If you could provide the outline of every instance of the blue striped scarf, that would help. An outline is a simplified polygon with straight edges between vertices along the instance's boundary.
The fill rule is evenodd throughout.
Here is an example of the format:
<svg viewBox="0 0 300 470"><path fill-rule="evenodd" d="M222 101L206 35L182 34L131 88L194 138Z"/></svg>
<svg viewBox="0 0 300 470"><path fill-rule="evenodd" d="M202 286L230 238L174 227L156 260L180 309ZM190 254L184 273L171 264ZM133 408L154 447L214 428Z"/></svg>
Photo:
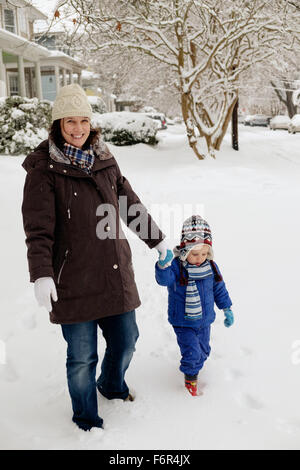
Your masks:
<svg viewBox="0 0 300 470"><path fill-rule="evenodd" d="M89 149L85 150L80 149L71 145L72 144L65 143L64 146L64 154L70 159L71 163L79 167L88 173L90 173L90 171L93 165L94 161L94 156L93 147L94 146L90 145Z"/></svg>
<svg viewBox="0 0 300 470"><path fill-rule="evenodd" d="M213 275L212 269L208 260L207 260L199 266L190 264L186 261L183 261L182 264L188 273L188 282L186 290L185 309L185 319L192 320L197 320L202 318L202 310L201 299L197 288L196 281L197 280Z"/></svg>

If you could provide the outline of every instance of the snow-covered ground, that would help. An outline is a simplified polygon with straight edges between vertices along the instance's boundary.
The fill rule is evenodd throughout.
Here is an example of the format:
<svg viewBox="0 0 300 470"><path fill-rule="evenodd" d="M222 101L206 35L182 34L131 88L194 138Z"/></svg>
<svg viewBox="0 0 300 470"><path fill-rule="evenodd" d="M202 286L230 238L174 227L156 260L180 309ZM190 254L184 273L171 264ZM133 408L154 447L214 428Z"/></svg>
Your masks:
<svg viewBox="0 0 300 470"><path fill-rule="evenodd" d="M155 250L150 250L136 237L130 236L137 282L142 302L137 314L140 335L135 355L127 375L127 381L136 394L134 403L117 400L109 401L99 395L99 414L104 419L105 429L93 429L89 434L79 430L71 421L72 414L65 373L66 346L59 326L50 324L47 313L36 305L27 270L26 250L20 210L25 173L21 166L24 157L0 156L1 246L1 272L0 367L0 449L287 449L300 449L300 413L299 400L300 378L299 251L300 228L299 208L300 196L300 134L290 135L285 131L272 132L264 128L240 127L240 152L232 151L228 134L218 158L198 161L188 146L181 126L172 126L160 133L161 141L155 149L142 144L124 148L110 146L126 176L141 199L168 235L170 247L178 243L182 220L196 210L208 220L212 228L215 258L220 266L233 302L236 323L229 330L223 326L223 312L217 311L217 319L212 328L212 353L200 375L200 381L204 394L199 397L191 397L183 386L183 377L178 369L180 356L173 330L166 320L167 292L154 281ZM104 340L99 332L99 356L104 352Z"/></svg>

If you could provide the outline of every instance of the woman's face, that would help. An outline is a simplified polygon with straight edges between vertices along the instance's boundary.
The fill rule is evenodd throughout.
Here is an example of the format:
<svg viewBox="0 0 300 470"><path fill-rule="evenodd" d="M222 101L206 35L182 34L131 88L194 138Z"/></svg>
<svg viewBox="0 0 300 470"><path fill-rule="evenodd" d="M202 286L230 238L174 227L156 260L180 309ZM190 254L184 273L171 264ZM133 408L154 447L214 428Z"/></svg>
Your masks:
<svg viewBox="0 0 300 470"><path fill-rule="evenodd" d="M87 117L67 117L60 120L61 131L64 138L66 142L76 147L81 149L84 144L88 138L90 133L90 119Z"/></svg>

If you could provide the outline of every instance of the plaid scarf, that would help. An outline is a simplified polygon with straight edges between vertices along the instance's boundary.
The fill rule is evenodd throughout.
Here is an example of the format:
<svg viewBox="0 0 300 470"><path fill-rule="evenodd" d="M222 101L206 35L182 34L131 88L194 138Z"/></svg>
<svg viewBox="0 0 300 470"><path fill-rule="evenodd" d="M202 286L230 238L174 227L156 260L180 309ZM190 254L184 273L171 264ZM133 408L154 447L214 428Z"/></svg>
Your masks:
<svg viewBox="0 0 300 470"><path fill-rule="evenodd" d="M197 286L195 281L209 276L213 274L210 264L208 260L207 260L199 266L190 264L186 261L183 261L182 264L188 272L188 282L186 290L185 309L185 319L192 320L197 320L202 318L202 308L200 296L198 291Z"/></svg>
<svg viewBox="0 0 300 470"><path fill-rule="evenodd" d="M71 145L72 144L65 143L64 146L64 155L66 155L70 160L72 164L78 166L82 169L88 173L90 173L90 171L93 165L95 156L94 158L93 146L91 144L89 148L90 149L84 150L80 149Z"/></svg>

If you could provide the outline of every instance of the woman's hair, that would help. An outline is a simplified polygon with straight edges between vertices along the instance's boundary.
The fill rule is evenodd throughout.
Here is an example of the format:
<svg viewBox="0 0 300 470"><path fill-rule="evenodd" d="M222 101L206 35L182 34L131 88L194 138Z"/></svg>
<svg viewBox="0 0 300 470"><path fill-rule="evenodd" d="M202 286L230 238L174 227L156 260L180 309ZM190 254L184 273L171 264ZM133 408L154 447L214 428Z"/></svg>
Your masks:
<svg viewBox="0 0 300 470"><path fill-rule="evenodd" d="M62 134L60 124L60 119L56 119L58 120L54 120L49 130L49 136L54 143L59 149L63 151L63 148L66 141L65 140ZM88 148L89 146L94 144L98 139L99 138L101 133L101 129L99 128L94 128L91 124L90 133L88 138L86 141L83 146L83 150Z"/></svg>

